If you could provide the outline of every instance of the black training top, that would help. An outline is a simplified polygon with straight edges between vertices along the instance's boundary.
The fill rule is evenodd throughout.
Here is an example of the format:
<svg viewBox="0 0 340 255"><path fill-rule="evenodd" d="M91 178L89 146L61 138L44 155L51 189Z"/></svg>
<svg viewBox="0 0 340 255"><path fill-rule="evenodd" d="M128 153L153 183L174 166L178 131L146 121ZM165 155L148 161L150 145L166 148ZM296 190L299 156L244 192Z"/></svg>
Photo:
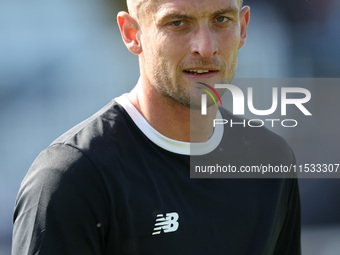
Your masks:
<svg viewBox="0 0 340 255"><path fill-rule="evenodd" d="M297 179L190 179L190 167L189 144L168 139L157 132L146 122L128 100L126 96L122 96L109 104L93 116L75 127L59 138L40 154L31 167L22 183L15 206L12 254L84 255L103 254L170 254L255 255L284 254L291 255L300 254L300 209ZM222 141L217 141L216 135L203 147L224 153L225 163L245 160L249 164L262 162L268 162L267 156L270 151L273 155L272 163L294 164L294 156L289 146L279 137L264 128L250 130L241 127L225 130ZM223 118L231 118L228 112L221 109Z"/></svg>

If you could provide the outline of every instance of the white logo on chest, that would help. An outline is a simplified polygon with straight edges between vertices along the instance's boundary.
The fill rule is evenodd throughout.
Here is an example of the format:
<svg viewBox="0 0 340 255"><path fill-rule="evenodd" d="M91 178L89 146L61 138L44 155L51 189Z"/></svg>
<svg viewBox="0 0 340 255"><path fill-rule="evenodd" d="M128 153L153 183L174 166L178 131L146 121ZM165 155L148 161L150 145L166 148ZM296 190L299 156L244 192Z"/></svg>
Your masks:
<svg viewBox="0 0 340 255"><path fill-rule="evenodd" d="M175 212L171 213L167 213L165 218L163 215L164 214L158 214L156 220L154 231L152 234L152 235L156 235L160 234L163 229L164 234L165 233L174 232L178 229L179 225L178 221L179 217L179 215Z"/></svg>

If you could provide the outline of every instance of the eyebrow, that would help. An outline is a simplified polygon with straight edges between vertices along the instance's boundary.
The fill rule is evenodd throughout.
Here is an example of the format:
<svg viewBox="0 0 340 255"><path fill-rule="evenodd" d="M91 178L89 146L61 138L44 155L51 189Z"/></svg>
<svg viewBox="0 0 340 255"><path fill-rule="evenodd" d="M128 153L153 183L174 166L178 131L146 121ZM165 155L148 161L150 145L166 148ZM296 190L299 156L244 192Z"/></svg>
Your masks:
<svg viewBox="0 0 340 255"><path fill-rule="evenodd" d="M237 14L239 13L239 9L234 7L229 7L227 8L221 9L215 12L214 12L213 16L215 16L227 13Z"/></svg>
<svg viewBox="0 0 340 255"><path fill-rule="evenodd" d="M161 17L159 21L162 22L169 20L182 19L190 20L195 19L195 17L184 13L177 13L173 12L175 13L170 13L165 15L162 17ZM216 11L211 15L212 17L228 13L235 15L238 13L239 13L239 9L234 7L229 7L227 8L221 9Z"/></svg>
<svg viewBox="0 0 340 255"><path fill-rule="evenodd" d="M191 16L186 14L176 13L170 13L168 14L167 14L160 18L159 21L160 23L170 20L182 20L184 19L186 20L195 19Z"/></svg>

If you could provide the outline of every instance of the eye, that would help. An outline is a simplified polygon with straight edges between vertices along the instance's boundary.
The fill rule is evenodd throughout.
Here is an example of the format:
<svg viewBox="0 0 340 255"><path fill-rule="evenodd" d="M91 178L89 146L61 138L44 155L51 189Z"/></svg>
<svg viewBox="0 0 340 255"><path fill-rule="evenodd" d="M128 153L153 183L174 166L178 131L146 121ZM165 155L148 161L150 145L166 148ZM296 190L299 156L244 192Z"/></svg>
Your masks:
<svg viewBox="0 0 340 255"><path fill-rule="evenodd" d="M219 23L223 23L228 21L230 20L226 17L224 16L220 16L216 18L216 21Z"/></svg>
<svg viewBox="0 0 340 255"><path fill-rule="evenodd" d="M179 21L175 21L171 23L172 26L179 27L183 25L184 24L183 21L177 20Z"/></svg>

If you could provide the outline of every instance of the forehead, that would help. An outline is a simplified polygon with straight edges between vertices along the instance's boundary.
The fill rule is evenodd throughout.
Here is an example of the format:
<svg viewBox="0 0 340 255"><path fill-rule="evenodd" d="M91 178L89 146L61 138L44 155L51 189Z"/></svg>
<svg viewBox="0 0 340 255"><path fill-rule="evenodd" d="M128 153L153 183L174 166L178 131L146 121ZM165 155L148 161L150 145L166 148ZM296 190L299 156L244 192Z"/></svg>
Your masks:
<svg viewBox="0 0 340 255"><path fill-rule="evenodd" d="M210 15L210 14L220 10L229 10L238 13L240 9L240 0L150 0L149 3L150 10L152 10L153 14L159 17L164 16L170 13L174 12L178 12L188 14Z"/></svg>

